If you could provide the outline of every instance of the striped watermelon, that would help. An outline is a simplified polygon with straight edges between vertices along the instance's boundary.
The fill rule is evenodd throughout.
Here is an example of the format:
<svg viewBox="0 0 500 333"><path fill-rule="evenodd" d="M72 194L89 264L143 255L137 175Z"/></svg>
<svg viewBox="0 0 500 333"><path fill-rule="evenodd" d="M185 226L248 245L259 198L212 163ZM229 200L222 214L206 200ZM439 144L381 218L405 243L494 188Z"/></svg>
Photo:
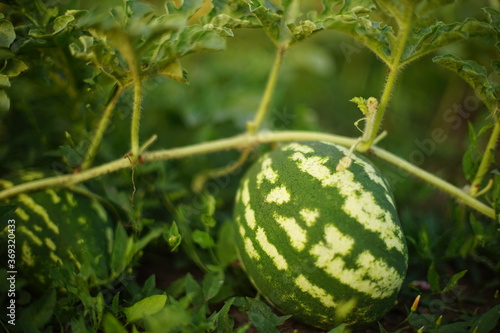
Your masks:
<svg viewBox="0 0 500 333"><path fill-rule="evenodd" d="M406 273L408 257L406 243L398 219L393 198L383 177L367 160L354 154L350 156L352 164L346 168L336 170L339 160L349 152L345 147L321 142L300 142L287 144L261 157L245 174L236 195L234 215L237 224L236 243L241 262L251 281L264 297L278 309L307 324L324 329L330 329L338 324L361 325L375 321L393 306Z"/></svg>
<svg viewBox="0 0 500 333"><path fill-rule="evenodd" d="M30 287L43 290L51 285L52 277L50 273L52 268L59 269L63 264L72 263L81 276L90 280L91 285L97 284L110 276L108 271L113 235L113 224L102 205L94 198L64 189L50 189L28 194L21 194L8 203L18 205L13 217L16 221L15 235L16 247L16 268L19 276L27 280ZM44 175L38 172L31 172L23 175L20 181L24 181L40 178ZM0 189L12 186L12 182L8 180L0 180ZM5 238L7 229L0 233L0 238Z"/></svg>

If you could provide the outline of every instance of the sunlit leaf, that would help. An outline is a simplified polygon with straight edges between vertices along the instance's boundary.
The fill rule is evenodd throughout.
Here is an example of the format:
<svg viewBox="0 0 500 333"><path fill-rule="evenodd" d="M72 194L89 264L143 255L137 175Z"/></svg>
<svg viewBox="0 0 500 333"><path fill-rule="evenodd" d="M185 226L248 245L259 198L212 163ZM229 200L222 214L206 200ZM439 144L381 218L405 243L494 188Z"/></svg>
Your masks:
<svg viewBox="0 0 500 333"><path fill-rule="evenodd" d="M490 7L485 7L487 8L483 8L483 10L486 14L488 18L488 20L491 26L499 33L500 33L500 13L499 11L495 9Z"/></svg>
<svg viewBox="0 0 500 333"><path fill-rule="evenodd" d="M106 313L103 318L103 322L102 325L104 333L127 333L127 331L122 325L118 319L110 313Z"/></svg>
<svg viewBox="0 0 500 333"><path fill-rule="evenodd" d="M490 111L498 112L497 107L498 101L494 86L489 82L487 70L484 67L471 60L463 60L451 54L433 57L433 61L442 66L451 70L456 73L470 85L475 91L477 95L486 105Z"/></svg>
<svg viewBox="0 0 500 333"><path fill-rule="evenodd" d="M130 307L124 308L123 310L129 322L134 322L141 319L145 318L146 316L150 316L160 311L165 306L167 299L167 295L153 295L141 300L134 304Z"/></svg>
<svg viewBox="0 0 500 333"><path fill-rule="evenodd" d="M325 29L337 30L345 33L357 39L370 49L384 61L389 64L391 53L391 49L390 45L393 43L394 37L392 28L379 22L374 22L365 16L358 16L354 13L338 15L327 18L321 22L321 26Z"/></svg>
<svg viewBox="0 0 500 333"><path fill-rule="evenodd" d="M464 270L460 272L455 274L451 277L449 281L443 290L443 293L445 293L454 289L457 285L459 281L467 272L467 270Z"/></svg>
<svg viewBox="0 0 500 333"><path fill-rule="evenodd" d="M63 15L56 17L52 26L52 31L50 32L45 32L41 31L38 29L34 29L30 30L29 35L36 38L41 38L53 36L65 30L68 25L76 19L73 15Z"/></svg>
<svg viewBox="0 0 500 333"><path fill-rule="evenodd" d="M9 59L7 60L5 65L0 72L1 74L11 78L15 77L19 75L23 72L27 70L28 70L28 66L21 60L14 58L13 59Z"/></svg>
<svg viewBox="0 0 500 333"><path fill-rule="evenodd" d="M12 23L7 20L3 19L0 19L0 47L8 48L14 40L16 36Z"/></svg>
<svg viewBox="0 0 500 333"><path fill-rule="evenodd" d="M434 20L432 23L426 20L419 24L410 36L403 53L402 59L403 63L407 63L442 47L461 40L476 36L492 35L494 31L488 23L478 21L472 18L468 18L462 22L449 24Z"/></svg>
<svg viewBox="0 0 500 333"><path fill-rule="evenodd" d="M5 75L0 74L0 89L8 88L12 85L10 85L9 77Z"/></svg>

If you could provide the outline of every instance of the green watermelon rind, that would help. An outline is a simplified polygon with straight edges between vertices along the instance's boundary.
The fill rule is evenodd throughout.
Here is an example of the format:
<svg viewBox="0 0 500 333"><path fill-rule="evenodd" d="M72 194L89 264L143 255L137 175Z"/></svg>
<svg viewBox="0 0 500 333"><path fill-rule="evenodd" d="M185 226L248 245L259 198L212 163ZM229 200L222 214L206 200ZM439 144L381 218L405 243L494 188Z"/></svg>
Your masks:
<svg viewBox="0 0 500 333"><path fill-rule="evenodd" d="M72 267L83 276L90 279L91 286L107 281L110 275L109 265L113 241L113 223L106 211L96 198L85 195L66 189L48 189L42 191L26 194L22 194L13 199L9 203L18 206L12 216L16 221L15 237L16 245L16 267L20 277L28 281L28 285L37 289L43 290L51 286L53 269ZM10 187L12 182L5 180L0 180L0 187ZM6 230L0 233L5 236Z"/></svg>
<svg viewBox="0 0 500 333"><path fill-rule="evenodd" d="M341 323L357 325L373 322L382 316L393 306L406 273L408 260L407 247L399 222L393 198L388 185L377 169L363 157L351 155L352 165L342 171L335 171L339 160L348 154L347 148L324 142L300 142L286 144L262 157L250 167L242 179L235 201L236 240L238 253L243 266L253 284L267 300L284 313L293 315L296 319L320 328L329 329Z"/></svg>

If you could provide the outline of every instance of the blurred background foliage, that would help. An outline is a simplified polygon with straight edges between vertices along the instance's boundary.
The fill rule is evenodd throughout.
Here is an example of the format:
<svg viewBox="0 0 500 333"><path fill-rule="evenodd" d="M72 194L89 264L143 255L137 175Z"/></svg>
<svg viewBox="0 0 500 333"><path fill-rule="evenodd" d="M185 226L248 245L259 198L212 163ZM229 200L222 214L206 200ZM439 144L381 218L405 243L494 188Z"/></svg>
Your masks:
<svg viewBox="0 0 500 333"><path fill-rule="evenodd" d="M73 57L68 48L68 41L78 37L78 30L73 37L63 34L20 49L17 55L30 69L13 79L7 91L11 109L0 114L0 176L25 169L42 169L68 173L81 164L110 93L113 82L80 59ZM149 150L178 147L223 138L242 133L258 106L277 49L262 29L234 29L234 36L226 38L225 50L192 54L182 57L182 65L187 72L189 84L162 77L150 77L144 83L144 98L142 107L141 142L155 134L159 136ZM133 188L130 169L87 182L88 188L120 206L130 227L160 221L172 227L174 219L182 232L185 249L171 253L164 239L153 243L140 261L139 281L156 273L159 288L172 288L172 281L190 272L199 278L202 274L192 262L211 262L210 246L199 238L185 239L195 230L206 230L206 217L211 196L215 198L216 210L210 214L218 222L218 227L209 231L220 247L226 245L219 229L231 219L232 201L242 169L230 176L209 181L201 194L191 190L195 175L232 163L240 156L236 150L164 162L147 163L135 169L134 180L136 191L131 203ZM459 186L465 186L467 182L462 167L462 157L471 143L469 126L478 131L490 122L488 110L475 96L473 90L456 74L432 62L432 56L449 53L475 61L491 70L490 61L498 56L489 38L473 38L447 46L408 65L399 77L383 125L389 135L378 145ZM322 31L287 51L280 73L270 112L264 124L265 130L310 130L355 137L362 135L353 124L363 115L350 100L354 96L379 97L387 74L386 66L371 52L349 36L335 31ZM372 159L389 179L394 188L401 219L412 251L408 281L427 280L431 263L438 261L440 273L448 277L464 269L469 269L470 291L487 287L487 299L478 300L488 304L494 303L491 291L500 288L498 256L500 248L497 225L481 216L470 218L470 212L444 194L380 161ZM129 150L132 91L129 87L119 100L94 164L99 164L122 157ZM454 6L444 6L435 15L445 22L461 21L468 17L486 20L481 7L498 6L498 2L485 0L472 1L458 0ZM122 1L67 1L46 1L47 6L58 5L60 15L68 8L110 8ZM24 18L18 15L9 16L19 35L27 34ZM408 309L417 291L405 287L402 293ZM235 282L232 288L251 295L248 283ZM304 2L304 9L321 7L321 1ZM487 134L478 140L479 147L484 147ZM244 277L233 266L235 280ZM434 138L435 129L441 130L439 143ZM7 10L9 1L0 5L0 13ZM161 6L162 1L150 0L151 6ZM498 83L498 75L492 75L489 80ZM196 15L190 22L197 23Z"/></svg>

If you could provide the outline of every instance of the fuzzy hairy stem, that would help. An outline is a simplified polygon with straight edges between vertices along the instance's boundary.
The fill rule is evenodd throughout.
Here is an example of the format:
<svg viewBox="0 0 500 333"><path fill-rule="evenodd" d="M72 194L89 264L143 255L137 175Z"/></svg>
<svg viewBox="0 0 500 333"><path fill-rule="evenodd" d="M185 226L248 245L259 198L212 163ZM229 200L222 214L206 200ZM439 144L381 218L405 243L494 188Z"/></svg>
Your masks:
<svg viewBox="0 0 500 333"><path fill-rule="evenodd" d="M500 121L496 121L492 132L486 147L479 166L477 173L472 182L469 193L472 196L477 196L480 191L480 187L483 180L491 164L493 152L494 152L500 135Z"/></svg>
<svg viewBox="0 0 500 333"><path fill-rule="evenodd" d="M175 159L233 149L243 149L259 144L275 142L300 141L324 141L338 144L349 147L353 145L357 139L317 132L295 131L282 131L278 132L261 132L254 135L248 133L228 138L176 148L156 151L146 152L142 155L145 163L155 161ZM122 158L75 174L65 175L42 179L22 184L8 188L0 192L0 201L20 194L49 188L69 186L132 166L128 158ZM459 188L389 152L377 147L373 147L368 151L378 157L427 182L452 196L466 205L495 220L494 210Z"/></svg>
<svg viewBox="0 0 500 333"><path fill-rule="evenodd" d="M247 126L250 134L255 134L259 129L268 111L269 107L275 88L279 72L283 59L286 48L285 46L279 46L277 52L273 66L269 75L267 83L258 109L255 117L253 121L249 122Z"/></svg>
<svg viewBox="0 0 500 333"><path fill-rule="evenodd" d="M111 97L104 111L95 134L92 140L81 167L82 170L88 169L92 164L94 159L103 137L105 131L108 126L111 119L112 112L114 109L118 100L118 99L122 92L122 87L118 86L115 86Z"/></svg>
<svg viewBox="0 0 500 333"><path fill-rule="evenodd" d="M356 147L359 152L367 152L373 144L378 132L391 97L394 86L401 67L403 54L411 29L413 10L413 6L408 6L406 9L404 20L398 21L400 30L398 34L398 41L394 50L394 56L392 57L392 61L388 69L389 71L379 103L377 112L370 127L368 136L363 138L363 141Z"/></svg>

